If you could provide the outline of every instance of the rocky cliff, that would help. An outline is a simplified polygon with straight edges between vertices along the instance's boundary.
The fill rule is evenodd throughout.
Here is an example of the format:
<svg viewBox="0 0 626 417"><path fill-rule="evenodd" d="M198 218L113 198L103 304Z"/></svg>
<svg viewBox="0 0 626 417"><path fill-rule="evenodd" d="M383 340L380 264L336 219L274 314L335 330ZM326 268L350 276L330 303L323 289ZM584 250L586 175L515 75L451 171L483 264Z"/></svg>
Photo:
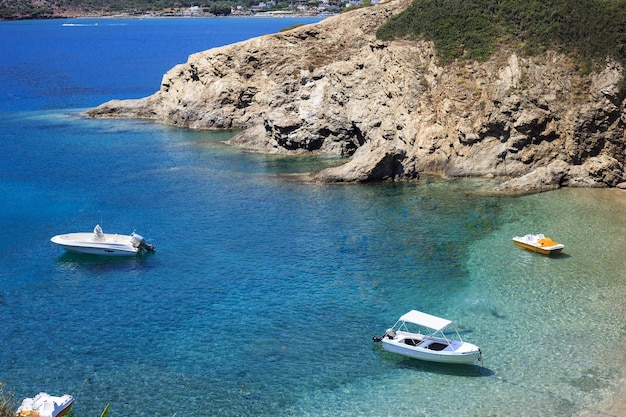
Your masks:
<svg viewBox="0 0 626 417"><path fill-rule="evenodd" d="M623 74L620 64L609 61L593 75L580 76L571 58L553 52L527 58L503 48L487 62L439 65L432 43L414 40L380 41L375 38L376 27L408 6L408 0L397 0L356 10L312 24L191 55L185 64L178 65L164 75L159 92L139 100L111 101L87 112L88 116L147 118L171 125L199 129L245 128L228 143L261 152L292 154L317 153L350 157L345 164L309 175L309 179L321 181L361 181L416 178L421 172L449 176L483 176L501 178L500 190L535 191L567 186L599 187L616 186L625 182L625 95L616 87Z"/></svg>

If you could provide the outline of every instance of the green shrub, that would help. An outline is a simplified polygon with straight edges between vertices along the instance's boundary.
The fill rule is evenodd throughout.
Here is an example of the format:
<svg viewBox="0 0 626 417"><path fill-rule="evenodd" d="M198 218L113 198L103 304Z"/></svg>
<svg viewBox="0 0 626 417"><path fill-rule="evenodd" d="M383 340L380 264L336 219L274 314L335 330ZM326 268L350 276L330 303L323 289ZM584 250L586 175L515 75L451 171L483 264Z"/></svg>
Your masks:
<svg viewBox="0 0 626 417"><path fill-rule="evenodd" d="M0 417L15 417L17 408L17 404L14 398L14 393L6 390L6 384L0 381Z"/></svg>
<svg viewBox="0 0 626 417"><path fill-rule="evenodd" d="M206 9L203 10L207 11L215 15L220 16L227 16L231 14L231 6L227 3L222 3L218 2L212 4Z"/></svg>
<svg viewBox="0 0 626 417"><path fill-rule="evenodd" d="M297 23L299 24L294 24L288 27L280 29L279 32L284 32L289 31L298 27L304 26L306 24L302 23Z"/></svg>
<svg viewBox="0 0 626 417"><path fill-rule="evenodd" d="M626 69L624 69L622 73L622 77L619 81L617 85L620 94L622 94L626 93Z"/></svg>

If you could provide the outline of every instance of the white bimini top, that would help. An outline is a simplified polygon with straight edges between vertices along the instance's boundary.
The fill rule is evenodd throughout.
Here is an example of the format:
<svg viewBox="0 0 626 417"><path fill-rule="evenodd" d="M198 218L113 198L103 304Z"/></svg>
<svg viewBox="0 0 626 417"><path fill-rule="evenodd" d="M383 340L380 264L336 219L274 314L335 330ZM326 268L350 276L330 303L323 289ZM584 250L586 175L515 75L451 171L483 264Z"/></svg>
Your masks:
<svg viewBox="0 0 626 417"><path fill-rule="evenodd" d="M422 326L427 327L436 331L440 331L451 325L453 322L449 320L431 315L421 312L414 310L412 310L400 317L400 321L408 322Z"/></svg>

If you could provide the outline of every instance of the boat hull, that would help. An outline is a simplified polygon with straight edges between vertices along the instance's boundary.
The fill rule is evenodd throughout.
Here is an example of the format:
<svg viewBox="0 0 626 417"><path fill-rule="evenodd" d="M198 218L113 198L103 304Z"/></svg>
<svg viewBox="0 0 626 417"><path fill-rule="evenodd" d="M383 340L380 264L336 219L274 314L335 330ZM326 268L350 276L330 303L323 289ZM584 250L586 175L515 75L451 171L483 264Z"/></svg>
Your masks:
<svg viewBox="0 0 626 417"><path fill-rule="evenodd" d="M440 351L431 350L423 347L407 345L403 341L399 341L391 339L383 339L382 346L385 351L424 361L454 364L466 364L471 365L476 363L481 358L481 352L476 346L474 350L464 351L448 351L444 350Z"/></svg>
<svg viewBox="0 0 626 417"><path fill-rule="evenodd" d="M71 234L52 236L51 241L69 252L85 254L111 256L136 256L141 250L132 244L131 236L123 235L117 235L105 234L104 239L95 241L92 233L72 233Z"/></svg>

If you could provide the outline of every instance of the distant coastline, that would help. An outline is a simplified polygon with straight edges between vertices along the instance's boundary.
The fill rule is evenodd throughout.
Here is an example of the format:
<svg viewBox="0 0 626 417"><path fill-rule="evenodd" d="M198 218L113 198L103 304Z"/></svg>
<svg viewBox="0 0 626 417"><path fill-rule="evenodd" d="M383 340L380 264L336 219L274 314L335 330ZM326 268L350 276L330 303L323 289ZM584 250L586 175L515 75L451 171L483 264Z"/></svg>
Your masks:
<svg viewBox="0 0 626 417"><path fill-rule="evenodd" d="M324 18L333 16L336 14L329 14L319 13L317 14L303 13L281 14L272 12L267 12L265 13L239 14L233 14L225 16L210 15L194 16L162 15L135 15L119 14L111 15L107 14L97 15L60 16L56 17L46 18L47 20L78 19L136 19L140 20L145 19L172 18L188 18L192 19L201 18L227 18L275 18L279 19L284 18ZM18 20L33 20L31 19L15 19Z"/></svg>
<svg viewBox="0 0 626 417"><path fill-rule="evenodd" d="M69 19L78 18L131 18L136 19L170 17L180 18L184 17L195 18L228 17L270 17L274 18L293 17L303 17L322 18L339 14L340 10L330 10L309 8L288 10L282 9L273 10L266 8L251 7L250 9L245 9L239 6L235 6L230 9L221 10L214 13L195 7L155 10L150 10L142 12L132 11L123 11L109 12L102 10L97 10L65 9L61 10L47 9L29 13L16 11L12 13L7 10L0 12L0 21Z"/></svg>
<svg viewBox="0 0 626 417"><path fill-rule="evenodd" d="M204 14L190 15L157 14L153 13L141 14L142 15L125 13L119 14L96 13L92 14L77 13L75 14L62 14L51 16L32 18L22 18L8 19L0 17L0 22L5 21L34 20L39 20L43 19L47 20L78 19L141 19L164 18L295 18L324 18L336 15L338 13L311 13L291 12L270 11L266 12L240 13L225 15Z"/></svg>

